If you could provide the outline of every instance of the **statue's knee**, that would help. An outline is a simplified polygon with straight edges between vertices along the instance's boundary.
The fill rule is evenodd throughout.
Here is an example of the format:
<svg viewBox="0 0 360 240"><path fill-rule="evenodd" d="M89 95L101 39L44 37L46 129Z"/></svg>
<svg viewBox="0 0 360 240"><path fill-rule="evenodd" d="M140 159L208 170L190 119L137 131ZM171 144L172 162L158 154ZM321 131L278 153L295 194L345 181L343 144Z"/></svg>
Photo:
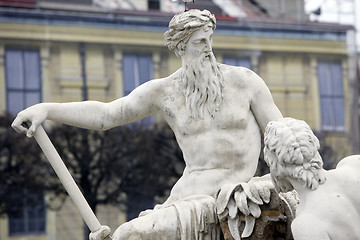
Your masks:
<svg viewBox="0 0 360 240"><path fill-rule="evenodd" d="M142 240L141 235L134 227L132 223L128 222L126 222L117 228L113 235L113 240Z"/></svg>

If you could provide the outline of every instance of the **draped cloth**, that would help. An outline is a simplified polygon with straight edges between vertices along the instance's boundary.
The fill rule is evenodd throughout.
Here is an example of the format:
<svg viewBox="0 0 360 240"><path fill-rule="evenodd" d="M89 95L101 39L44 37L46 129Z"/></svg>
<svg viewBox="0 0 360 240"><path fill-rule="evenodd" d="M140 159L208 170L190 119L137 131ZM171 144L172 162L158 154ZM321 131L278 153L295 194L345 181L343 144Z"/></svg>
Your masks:
<svg viewBox="0 0 360 240"><path fill-rule="evenodd" d="M171 205L175 207L177 213L177 217L179 222L181 235L181 240L220 240L221 230L218 220L215 204L215 200L213 197L205 195L196 195L175 202Z"/></svg>

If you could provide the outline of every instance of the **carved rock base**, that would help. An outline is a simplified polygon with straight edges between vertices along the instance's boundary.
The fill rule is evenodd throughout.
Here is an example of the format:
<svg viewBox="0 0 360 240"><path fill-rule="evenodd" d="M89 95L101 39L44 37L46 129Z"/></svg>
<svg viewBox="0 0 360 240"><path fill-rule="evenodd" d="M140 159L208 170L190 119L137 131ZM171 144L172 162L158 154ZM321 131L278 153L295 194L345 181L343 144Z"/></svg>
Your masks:
<svg viewBox="0 0 360 240"><path fill-rule="evenodd" d="M293 238L291 232L291 223L295 216L296 205L298 204L298 198L296 192L291 192L286 194L278 195L273 189L271 195L271 199L270 203L260 206L262 212L260 217L256 221L253 233L250 237L241 239L248 240L292 240ZM229 230L227 220L220 223L223 234L225 240L234 240ZM241 221L245 221L244 216L240 216ZM240 230L243 231L244 225L242 223Z"/></svg>

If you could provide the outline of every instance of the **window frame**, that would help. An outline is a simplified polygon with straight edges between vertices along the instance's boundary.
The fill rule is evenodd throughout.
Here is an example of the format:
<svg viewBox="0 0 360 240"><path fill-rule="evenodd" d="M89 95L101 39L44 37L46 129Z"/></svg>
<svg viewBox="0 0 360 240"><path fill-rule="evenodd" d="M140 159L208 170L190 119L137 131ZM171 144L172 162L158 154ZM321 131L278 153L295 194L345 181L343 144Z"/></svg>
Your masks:
<svg viewBox="0 0 360 240"><path fill-rule="evenodd" d="M47 219L45 199L44 197L41 198L41 202L37 202L34 206L29 204L30 198L32 197L30 192L26 188L21 190L24 190L24 195L29 197L22 199L22 204L21 209L19 209L20 216L13 216L17 214L8 214L8 222L9 236L14 237L21 236L44 235L46 234L46 225ZM23 229L21 230L14 228L14 224L21 225ZM32 227L31 224L35 224L35 230L31 230ZM31 216L31 211L34 211L33 216Z"/></svg>
<svg viewBox="0 0 360 240"><path fill-rule="evenodd" d="M154 66L153 57L151 53L143 53L130 52L126 53L123 53L122 66L123 90L124 97L132 91L139 86L153 79L154 77ZM137 123L131 123L127 126L134 126L134 124L140 124L146 127L151 127L155 121L155 116L150 116L143 119L136 122ZM142 75L144 71L141 65L141 61L147 61L148 66L148 76ZM133 61L135 65L126 70L126 61ZM133 74L131 77L128 71L133 70ZM132 87L128 89L126 85L131 85Z"/></svg>
<svg viewBox="0 0 360 240"><path fill-rule="evenodd" d="M39 49L34 49L30 48L30 49L19 47L5 47L5 60L4 67L5 73L6 95L6 110L13 114L17 114L18 111L30 106L34 104L42 101L42 79L41 58ZM13 52L19 52L21 55L21 67L20 65L21 70L22 82L22 86L18 87L10 87L10 78L8 69L9 59L9 52ZM38 86L36 87L28 87L26 83L27 82L26 78L26 62L25 55L29 53L35 53L36 55L38 65L36 70L38 74L38 82L37 80ZM12 109L11 104L10 95L14 93L18 93L22 96L22 100L20 109ZM37 94L38 100L40 101L31 101L26 97L30 94Z"/></svg>
<svg viewBox="0 0 360 240"><path fill-rule="evenodd" d="M331 132L345 132L345 110L346 106L345 104L344 79L342 66L342 62L339 60L317 60L317 71L320 111L321 116L320 122L322 131ZM322 72L321 68L326 69L326 71ZM325 115L330 116L326 119ZM335 69L339 70L337 73ZM340 102L341 107L338 106Z"/></svg>

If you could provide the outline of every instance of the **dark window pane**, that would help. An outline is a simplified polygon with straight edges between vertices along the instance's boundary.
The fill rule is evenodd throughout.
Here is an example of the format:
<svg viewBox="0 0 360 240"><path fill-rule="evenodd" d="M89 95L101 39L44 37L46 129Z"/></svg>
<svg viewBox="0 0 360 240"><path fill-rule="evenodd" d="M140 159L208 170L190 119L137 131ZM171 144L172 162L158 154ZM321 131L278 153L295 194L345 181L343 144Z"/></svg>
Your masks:
<svg viewBox="0 0 360 240"><path fill-rule="evenodd" d="M320 95L323 96L331 96L332 92L332 85L329 69L330 71L329 64L327 63L319 63L318 66L318 73L319 83Z"/></svg>
<svg viewBox="0 0 360 240"><path fill-rule="evenodd" d="M124 95L128 95L136 86L135 85L135 67L136 55L126 54L124 55L123 56L123 77L124 91Z"/></svg>
<svg viewBox="0 0 360 240"><path fill-rule="evenodd" d="M249 69L253 68L251 66L251 62L250 58L242 57L236 57L228 56L224 56L223 61L224 64L235 66L241 66Z"/></svg>
<svg viewBox="0 0 360 240"><path fill-rule="evenodd" d="M25 108L35 104L41 102L41 82L40 59L38 51L30 50L25 50L7 49L6 54L6 66L5 70L6 74L7 100L7 111L14 115Z"/></svg>
<svg viewBox="0 0 360 240"><path fill-rule="evenodd" d="M344 113L344 99L342 98L336 98L338 99L334 99L333 103L334 101L335 117L334 115L335 119L336 125L338 129L336 130L343 130L345 124Z"/></svg>
<svg viewBox="0 0 360 240"><path fill-rule="evenodd" d="M29 222L28 225L28 231L31 232L37 232L37 228L36 227L37 223L36 219L31 219L33 220Z"/></svg>
<svg viewBox="0 0 360 240"><path fill-rule="evenodd" d="M139 73L139 84L142 84L148 81L153 78L153 74L152 57L150 56L144 55L140 55L138 58Z"/></svg>
<svg viewBox="0 0 360 240"><path fill-rule="evenodd" d="M344 105L343 80L341 62L334 62L324 61L318 63L318 71L319 87L321 102L321 118L322 126L323 130L332 131L343 131L345 126Z"/></svg>
<svg viewBox="0 0 360 240"><path fill-rule="evenodd" d="M322 125L325 131L326 130L332 130L333 120L334 113L333 110L332 101L328 98L323 98L322 97L321 102Z"/></svg>
<svg viewBox="0 0 360 240"><path fill-rule="evenodd" d="M159 10L160 8L160 1L158 0L148 0L148 8L151 10Z"/></svg>
<svg viewBox="0 0 360 240"><path fill-rule="evenodd" d="M46 228L46 216L44 212L44 217L40 217L38 220L37 229L38 232L45 232Z"/></svg>
<svg viewBox="0 0 360 240"><path fill-rule="evenodd" d="M35 196L37 196L26 190L25 191L28 197L23 199L22 203L19 203L19 207L17 211L13 213L9 214L9 231L10 235L27 234L36 234L45 232L46 224L46 219L45 204L43 198L39 199ZM36 203L29 204L31 201L36 199Z"/></svg>
<svg viewBox="0 0 360 240"><path fill-rule="evenodd" d="M224 57L223 62L225 64L233 66L237 66L236 59L233 57Z"/></svg>
<svg viewBox="0 0 360 240"><path fill-rule="evenodd" d="M28 92L24 95L26 96L25 99L26 103L25 101L25 107L28 107L38 103L41 101L40 97L40 93L38 92Z"/></svg>
<svg viewBox="0 0 360 240"><path fill-rule="evenodd" d="M9 229L10 235L12 235L18 233L23 233L25 232L25 228L24 221L21 219L10 217L9 220Z"/></svg>
<svg viewBox="0 0 360 240"><path fill-rule="evenodd" d="M16 50L7 50L5 60L6 58L6 78L7 88L14 89L23 89L24 87L23 70L23 66L22 51Z"/></svg>
<svg viewBox="0 0 360 240"><path fill-rule="evenodd" d="M239 65L237 66L241 66L249 69L253 68L251 67L251 63L250 59L246 58L239 58L237 64Z"/></svg>
<svg viewBox="0 0 360 240"><path fill-rule="evenodd" d="M144 54L123 54L123 73L124 91L124 95L127 95L133 90L140 85L148 81L153 78L153 69L152 56ZM135 124L139 123L144 126L150 126L154 121L154 117L153 116L146 118L139 121ZM133 126L132 122L127 126Z"/></svg>
<svg viewBox="0 0 360 240"><path fill-rule="evenodd" d="M128 193L127 196L127 219L128 221L138 217L138 216L140 212L148 209L152 209L154 206L154 201L152 197L144 195L140 193Z"/></svg>
<svg viewBox="0 0 360 240"><path fill-rule="evenodd" d="M19 112L24 109L24 95L22 92L14 91L8 91L7 100L8 110L11 114L15 115Z"/></svg>
<svg viewBox="0 0 360 240"><path fill-rule="evenodd" d="M124 54L123 59L123 69L124 91L124 95L128 94L134 89L140 85L148 81L153 78L153 72L152 57L153 56L149 55Z"/></svg>
<svg viewBox="0 0 360 240"><path fill-rule="evenodd" d="M331 75L332 83L333 95L336 96L343 96L343 86L342 75L342 71L340 63L334 63L332 64L331 65Z"/></svg>
<svg viewBox="0 0 360 240"><path fill-rule="evenodd" d="M39 55L37 51L25 51L24 54L24 59L25 79L25 85L26 89L29 89L36 90L40 89L40 68L39 63L40 65Z"/></svg>

